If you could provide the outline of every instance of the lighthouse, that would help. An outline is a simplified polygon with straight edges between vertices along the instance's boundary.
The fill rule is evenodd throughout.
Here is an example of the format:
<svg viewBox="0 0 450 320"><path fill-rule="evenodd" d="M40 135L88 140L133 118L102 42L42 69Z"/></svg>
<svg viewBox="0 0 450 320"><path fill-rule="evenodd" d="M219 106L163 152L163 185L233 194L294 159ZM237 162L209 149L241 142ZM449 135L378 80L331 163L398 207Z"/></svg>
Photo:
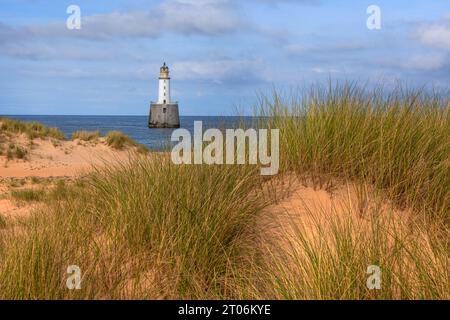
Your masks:
<svg viewBox="0 0 450 320"><path fill-rule="evenodd" d="M170 80L169 69L165 62L160 69L159 81L158 98L157 102L151 102L150 107L149 120L148 124L150 128L179 128L180 124L178 106L178 102L171 102Z"/></svg>

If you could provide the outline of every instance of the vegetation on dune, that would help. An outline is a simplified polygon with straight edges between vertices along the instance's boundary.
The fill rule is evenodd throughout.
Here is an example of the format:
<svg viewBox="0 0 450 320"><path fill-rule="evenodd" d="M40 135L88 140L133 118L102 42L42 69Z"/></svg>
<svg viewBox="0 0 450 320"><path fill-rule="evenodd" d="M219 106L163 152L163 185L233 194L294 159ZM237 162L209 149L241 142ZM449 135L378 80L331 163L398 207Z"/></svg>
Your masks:
<svg viewBox="0 0 450 320"><path fill-rule="evenodd" d="M7 220L6 222L5 216L4 218L1 214L0 217L0 229L3 229L7 227Z"/></svg>
<svg viewBox="0 0 450 320"><path fill-rule="evenodd" d="M23 188L12 190L10 195L12 199L21 202L40 202L47 203L51 202L55 200L59 200L64 199L69 192L69 187L64 180L56 180L56 182L52 182L48 181L45 182L46 186L42 186L29 188ZM22 187L26 184L26 180L22 180L18 185L14 185L11 187ZM79 180L75 186L82 186L84 181ZM30 181L34 184L40 183L39 182Z"/></svg>
<svg viewBox="0 0 450 320"><path fill-rule="evenodd" d="M127 298L222 297L223 283L231 259L238 254L239 239L250 220L264 204L261 195L252 193L260 184L260 178L255 172L255 168L240 166L175 166L162 154L156 161L146 158L141 158L132 164L113 168L93 174L84 188L71 187L63 201L59 200L34 215L29 221L26 235L22 235L20 243L4 236L0 264L0 298ZM78 264L84 272L82 290L68 291L62 278L68 265Z"/></svg>
<svg viewBox="0 0 450 320"><path fill-rule="evenodd" d="M0 155L4 155L5 152L5 148L4 144L6 141L6 140L5 136L1 133L0 134Z"/></svg>
<svg viewBox="0 0 450 320"><path fill-rule="evenodd" d="M15 158L20 159L25 159L28 152L25 148L12 143L10 143L6 152L6 156L8 160L11 160Z"/></svg>
<svg viewBox="0 0 450 320"><path fill-rule="evenodd" d="M137 152L144 154L149 152L149 149L144 145L140 144L136 142L131 138L125 134L119 131L110 131L106 134L105 138L107 145L115 149L121 150L127 147L136 147ZM95 141L102 136L99 130L93 131L88 131L80 130L82 131L77 131L72 134L72 140L78 139L84 141Z"/></svg>
<svg viewBox="0 0 450 320"><path fill-rule="evenodd" d="M122 149L126 146L137 146L137 143L134 141L129 137L123 133L119 131L109 131L106 136L106 140L107 144L113 148L120 150Z"/></svg>
<svg viewBox="0 0 450 320"><path fill-rule="evenodd" d="M325 188L337 180L350 181L360 186L369 185L382 195L380 205L370 206L350 203L342 216L327 208L306 208L311 223L289 221L279 224L260 220L262 209L275 200L278 188L289 188L276 182L278 178L261 178L258 167L246 165L173 165L167 154L156 155L152 158L137 158L127 164L110 166L92 173L81 186L61 186L32 217L23 222L21 231L0 232L0 298L17 299L123 298L250 299L272 298L277 299L448 299L450 295L448 287L449 267L448 249L450 122L448 101L416 93L384 95L380 90L368 92L355 86L338 86L333 88L315 89L304 99L284 99L279 95L261 99L260 115L270 117L261 125L280 129L281 172L311 179L316 186ZM68 290L65 285L68 265L79 265L83 276L80 290ZM382 270L382 289L373 291L366 287L368 265L378 265ZM109 132L107 144L119 149L129 142L120 134ZM380 206L390 202L396 205L390 211L381 213ZM405 211L411 212L412 219L407 219Z"/></svg>
<svg viewBox="0 0 450 320"><path fill-rule="evenodd" d="M241 288L253 288L240 297L245 298L249 296L254 299L395 299L448 299L450 295L448 284L450 274L447 242L449 233L445 231L445 226L439 223L424 227L422 223L399 217L399 211L383 210L379 207L372 207L364 211L364 219L359 218L358 201L354 200L346 205L347 212L339 212L341 208L326 208L308 205L301 218L287 217L277 223L282 239L276 239L275 233L270 234L257 242L251 241L248 246L261 248L245 258L260 261L257 265L249 261L236 271ZM374 267L380 268L381 276L380 290L368 290L367 281ZM238 287L237 292L242 292Z"/></svg>
<svg viewBox="0 0 450 320"><path fill-rule="evenodd" d="M19 201L32 202L39 201L43 200L45 193L46 192L42 189L22 189L18 190L14 190L11 192L11 196L15 199Z"/></svg>
<svg viewBox="0 0 450 320"><path fill-rule="evenodd" d="M295 171L301 174L308 174L325 184L329 177L338 177L371 184L387 193L390 198L402 207L411 207L420 212L427 212L430 217L448 218L450 207L450 103L448 99L441 99L436 96L429 96L422 92L405 92L399 89L389 94L377 89L370 92L354 85L339 85L335 87L323 88L314 88L306 99L295 98L285 99L275 92L273 99L261 98L259 109L262 114L269 117L268 127L280 128L280 143L282 168L286 171Z"/></svg>
<svg viewBox="0 0 450 320"><path fill-rule="evenodd" d="M58 128L51 128L37 122L29 122L12 119L4 117L0 117L0 155L6 155L8 160L16 159L24 159L28 153L26 147L16 146L5 149L5 143L9 140L8 136L12 133L19 134L26 134L32 144L32 140L36 138L50 138L53 145L55 147L61 146L61 141L65 139L64 135ZM137 153L146 154L150 151L146 146L138 143L131 139L130 137L119 131L109 131L105 138L107 145L119 150L129 147L136 148ZM100 130L93 131L79 130L72 134L71 139L89 142L96 142L101 136Z"/></svg>
<svg viewBox="0 0 450 320"><path fill-rule="evenodd" d="M12 149L11 147L11 145L9 150L14 150L14 156L19 159L24 159L28 152L25 148L15 145Z"/></svg>
<svg viewBox="0 0 450 320"><path fill-rule="evenodd" d="M136 149L138 153L142 154L146 154L150 152L150 149L146 146L142 144L138 144Z"/></svg>
<svg viewBox="0 0 450 320"><path fill-rule="evenodd" d="M149 148L144 145L138 143L125 134L119 131L109 131L105 137L106 142L108 146L118 150L122 150L128 147L136 147L136 150L138 153L145 154L149 152ZM79 139L83 141L94 141L101 137L100 131L99 130L95 131L80 131L74 132L72 136L72 140Z"/></svg>
<svg viewBox="0 0 450 320"><path fill-rule="evenodd" d="M80 131L75 131L72 135L72 140L78 139L84 141L94 141L101 137L99 130L93 131L88 131L82 130Z"/></svg>
<svg viewBox="0 0 450 320"><path fill-rule="evenodd" d="M0 155L6 155L7 160L20 159L27 159L28 149L26 146L17 145L14 143L7 143L11 134L25 134L31 142L34 138L51 138L54 145L59 143L60 140L64 140L64 134L59 129L46 126L37 122L27 122L4 117L0 117ZM5 151L5 146L7 146Z"/></svg>
<svg viewBox="0 0 450 320"><path fill-rule="evenodd" d="M4 117L0 117L0 131L14 133L25 133L29 139L50 137L55 139L64 140L64 135L58 128L49 127L37 122L29 122L21 121Z"/></svg>

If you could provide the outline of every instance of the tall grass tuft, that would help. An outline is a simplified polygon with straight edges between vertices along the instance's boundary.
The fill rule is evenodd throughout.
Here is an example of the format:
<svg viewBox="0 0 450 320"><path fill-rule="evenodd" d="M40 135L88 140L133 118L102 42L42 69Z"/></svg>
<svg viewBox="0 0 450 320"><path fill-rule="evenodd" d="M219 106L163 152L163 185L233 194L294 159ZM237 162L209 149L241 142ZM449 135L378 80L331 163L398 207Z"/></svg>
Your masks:
<svg viewBox="0 0 450 320"><path fill-rule="evenodd" d="M448 99L429 95L420 91L411 92L400 89L387 93L380 89L370 91L352 84L337 84L333 87L330 83L329 87L314 87L307 96L286 98L275 92L271 98L261 97L258 109L260 114L266 117L268 126L280 129L281 159L283 169L309 175L322 184L327 177L342 178L370 183L383 190L401 207L411 207L420 212L426 212L430 218L449 218L450 202L450 103Z"/></svg>
<svg viewBox="0 0 450 320"><path fill-rule="evenodd" d="M119 131L109 131L106 136L106 140L107 144L113 148L121 150L122 149L127 146L136 146L137 144L136 142L123 133Z"/></svg>
<svg viewBox="0 0 450 320"><path fill-rule="evenodd" d="M93 131L89 131L81 130L79 131L75 131L72 135L72 140L78 139L84 141L94 141L101 137L99 130Z"/></svg>
<svg viewBox="0 0 450 320"><path fill-rule="evenodd" d="M223 284L227 276L227 269L232 258L238 254L239 240L245 228L264 203L260 192L255 193L261 183L255 168L244 166L175 166L164 155L152 160L142 158L130 164L99 171L89 178L88 187L72 190L65 200L58 200L32 217L25 234L17 235L22 240L4 239L0 256L0 297L18 299L91 298L218 298L223 296ZM70 291L65 286L66 270L69 265L78 265L83 272L82 290Z"/></svg>

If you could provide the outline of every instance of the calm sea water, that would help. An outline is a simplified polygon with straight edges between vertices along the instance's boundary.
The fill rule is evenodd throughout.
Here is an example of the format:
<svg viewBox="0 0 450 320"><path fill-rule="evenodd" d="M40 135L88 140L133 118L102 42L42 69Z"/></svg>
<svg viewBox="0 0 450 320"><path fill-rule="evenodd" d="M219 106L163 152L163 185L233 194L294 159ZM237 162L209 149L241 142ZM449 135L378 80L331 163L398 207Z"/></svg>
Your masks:
<svg viewBox="0 0 450 320"><path fill-rule="evenodd" d="M52 127L57 127L65 134L66 138L70 138L73 132L80 130L86 130L93 131L99 129L103 136L110 130L117 130L125 133L139 143L146 145L153 150L161 150L170 143L171 132L175 129L152 129L148 128L148 116L75 116L35 115L17 115L13 116L9 115L6 117L27 121L37 121ZM180 118L181 127L186 129L193 133L194 121L203 121L203 130L210 128L234 128L242 120L247 124L252 122L252 117L205 117L185 116Z"/></svg>

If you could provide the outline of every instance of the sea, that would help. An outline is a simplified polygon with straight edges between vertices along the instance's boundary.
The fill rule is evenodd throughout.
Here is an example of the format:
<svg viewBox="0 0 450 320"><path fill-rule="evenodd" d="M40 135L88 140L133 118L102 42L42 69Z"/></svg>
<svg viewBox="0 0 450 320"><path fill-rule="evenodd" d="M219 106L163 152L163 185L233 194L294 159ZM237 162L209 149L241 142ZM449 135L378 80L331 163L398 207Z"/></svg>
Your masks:
<svg viewBox="0 0 450 320"><path fill-rule="evenodd" d="M159 151L164 150L174 143L171 140L171 135L174 129L164 129L148 128L148 116L80 116L58 115L7 115L6 117L26 121L36 121L42 123L47 126L59 128L64 134L69 139L74 131L85 130L91 131L100 130L102 135L106 135L108 131L113 130L121 131L129 136L138 143L148 146L150 150ZM194 125L194 121L202 121L204 131L210 128L216 128L221 129L234 128L243 123L247 126L251 124L254 119L253 117L213 116L180 116L180 127L189 130L193 135Z"/></svg>

